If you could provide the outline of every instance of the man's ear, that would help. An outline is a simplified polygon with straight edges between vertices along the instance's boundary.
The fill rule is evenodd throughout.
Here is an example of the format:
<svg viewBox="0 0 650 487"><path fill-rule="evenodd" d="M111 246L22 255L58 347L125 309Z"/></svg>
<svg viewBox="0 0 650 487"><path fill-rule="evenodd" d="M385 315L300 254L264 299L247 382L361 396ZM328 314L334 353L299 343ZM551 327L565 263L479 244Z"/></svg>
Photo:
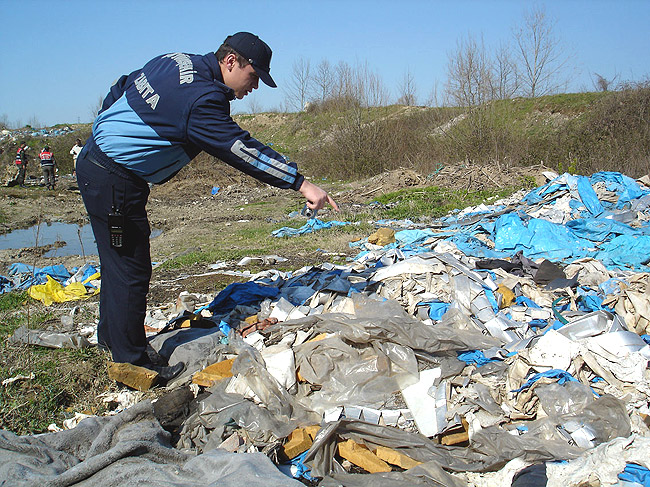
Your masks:
<svg viewBox="0 0 650 487"><path fill-rule="evenodd" d="M234 65L237 61L237 56L233 53L231 53L226 56L224 60L227 68L230 72L234 67Z"/></svg>

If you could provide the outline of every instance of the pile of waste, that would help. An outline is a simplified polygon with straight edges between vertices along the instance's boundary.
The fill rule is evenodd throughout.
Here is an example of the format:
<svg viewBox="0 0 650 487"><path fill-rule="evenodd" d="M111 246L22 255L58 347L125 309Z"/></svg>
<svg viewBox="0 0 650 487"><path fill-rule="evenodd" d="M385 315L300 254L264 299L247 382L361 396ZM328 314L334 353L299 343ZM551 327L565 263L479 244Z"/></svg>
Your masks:
<svg viewBox="0 0 650 487"><path fill-rule="evenodd" d="M425 225L406 220L378 222L377 232L353 244L360 253L346 265L324 264L291 272L268 270L252 276L248 282L232 284L214 297L183 292L172 307L149 309L146 322L152 348L173 364L184 361L187 369L157 402L141 401L112 416L84 419L75 428L45 435L20 437L0 431L0 477L34 482L46 480L65 485L130 485L139 479L158 485L302 485L337 486L650 485L650 273L650 191L647 180L636 181L620 173L602 172L590 177L548 174L548 184L495 203L467 209ZM323 227L310 220L304 231L282 232L287 237Z"/></svg>
<svg viewBox="0 0 650 487"><path fill-rule="evenodd" d="M75 131L76 130L68 126L61 127L47 127L38 129L34 129L30 127L10 130L8 129L2 129L0 132L0 143L8 141L15 141L29 137L47 137L64 135Z"/></svg>

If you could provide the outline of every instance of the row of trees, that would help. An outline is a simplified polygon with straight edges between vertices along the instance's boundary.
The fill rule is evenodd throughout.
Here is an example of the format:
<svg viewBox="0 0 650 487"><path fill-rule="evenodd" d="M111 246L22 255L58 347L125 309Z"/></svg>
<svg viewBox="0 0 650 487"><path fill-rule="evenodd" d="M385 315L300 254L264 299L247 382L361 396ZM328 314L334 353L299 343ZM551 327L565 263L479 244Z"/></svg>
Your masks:
<svg viewBox="0 0 650 487"><path fill-rule="evenodd" d="M544 10L536 9L525 14L523 25L514 30L510 43L504 42L497 49L490 51L486 48L482 40L469 35L459 40L455 50L448 55L446 95L453 104L464 106L477 106L494 99L507 99L517 95L527 97L535 97L558 92L568 85L568 70L571 57L565 53L559 38L555 33L555 22L548 18Z"/></svg>
<svg viewBox="0 0 650 487"><path fill-rule="evenodd" d="M288 111L300 111L315 103L323 104L335 100L349 102L353 101L362 106L381 106L389 103L389 92L385 87L379 75L371 70L366 63L356 66L352 66L344 60L335 65L324 59L313 69L309 61L301 58L293 64L292 74L284 90L286 103Z"/></svg>
<svg viewBox="0 0 650 487"><path fill-rule="evenodd" d="M511 38L501 42L497 48L487 49L481 36L477 37L469 34L458 40L455 49L448 53L447 77L443 92L438 95L437 88L433 89L424 104L428 105L477 106L494 99L508 99L514 96L535 97L559 92L566 88L571 75L572 56L568 54L556 32L556 22L548 16L542 8L525 12L522 23L513 30ZM294 62L291 76L284 91L287 111L300 111L314 103L321 104L334 99L355 100L362 106L380 106L392 101L403 105L416 105L418 101L417 84L410 70L405 73L398 87L397 97L392 100L380 77L365 64L354 68L344 61L334 65L325 59L315 66L303 58ZM594 88L605 92L613 81L595 73Z"/></svg>

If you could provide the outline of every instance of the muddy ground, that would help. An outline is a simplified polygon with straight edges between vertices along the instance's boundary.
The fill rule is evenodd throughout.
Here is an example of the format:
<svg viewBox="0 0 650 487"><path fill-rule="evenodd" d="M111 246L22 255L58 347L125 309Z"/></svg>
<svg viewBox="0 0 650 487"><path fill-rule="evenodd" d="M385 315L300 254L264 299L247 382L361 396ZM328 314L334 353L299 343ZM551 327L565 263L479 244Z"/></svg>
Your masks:
<svg viewBox="0 0 650 487"><path fill-rule="evenodd" d="M215 239L229 238L231 225L241 221L273 222L279 228L296 222L289 222L286 208L300 208L303 202L299 193L266 186L218 162L205 160L193 169L191 164L174 179L164 185L152 187L148 208L150 225L163 232L151 241L152 261L160 262L199 248L195 243L208 235ZM349 182L313 180L330 192L343 211L343 215L360 211L369 211L368 203L380 194L408 187L420 187L430 185L467 190L477 190L535 183L539 185L545 182L542 172L547 169L540 166L528 168L508 168L485 165L461 165L442 167L436 174L422 175L408 169L397 170L375 176L362 181ZM0 233L7 233L16 229L29 228L40 222L87 223L86 213L74 178L70 175L60 176L56 191L46 191L38 179L32 177L27 188L0 186L0 214L5 216L5 221L0 224ZM186 289L192 292L204 292L214 288L215 276L195 276L208 270L205 265L188 264L187 268L163 269L154 269L150 302L175 300L179 290ZM8 266L16 261L41 267L56 264L63 264L69 269L90 261L98 262L98 257L93 255L79 256L43 257L52 246L0 250L0 275L6 275ZM298 269L315 258L298 253L283 256L289 260L283 267ZM324 220L343 218L327 209L318 214ZM261 201L278 210L260 212L258 206ZM342 242L336 251L345 252L346 242ZM219 187L217 194L212 196L212 187ZM348 249L350 256L357 252Z"/></svg>

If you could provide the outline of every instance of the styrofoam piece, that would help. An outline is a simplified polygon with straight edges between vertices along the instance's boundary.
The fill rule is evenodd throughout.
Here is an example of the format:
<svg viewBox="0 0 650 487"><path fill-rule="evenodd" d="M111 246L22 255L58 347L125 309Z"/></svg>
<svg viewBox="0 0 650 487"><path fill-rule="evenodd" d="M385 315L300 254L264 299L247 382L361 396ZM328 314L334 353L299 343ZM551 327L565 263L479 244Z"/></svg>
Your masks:
<svg viewBox="0 0 650 487"><path fill-rule="evenodd" d="M276 318L280 322L286 321L289 314L293 309L294 305L284 298L280 298L276 303L270 315L271 318Z"/></svg>
<svg viewBox="0 0 650 487"><path fill-rule="evenodd" d="M342 407L335 407L324 412L324 421L327 422L331 422L338 421L340 418L344 408Z"/></svg>
<svg viewBox="0 0 650 487"><path fill-rule="evenodd" d="M260 351L264 348L264 336L257 331L256 331L246 336L243 340L257 350Z"/></svg>
<svg viewBox="0 0 650 487"><path fill-rule="evenodd" d="M286 348L282 350L272 349L267 348L262 350L261 354L264 359L268 371L287 391L296 383L296 371L294 354L292 348Z"/></svg>
<svg viewBox="0 0 650 487"><path fill-rule="evenodd" d="M568 370L572 361L579 353L578 345L554 330L549 330L547 333L540 337L528 351L528 358L532 366L538 371L542 371L548 369L555 369Z"/></svg>
<svg viewBox="0 0 650 487"><path fill-rule="evenodd" d="M433 387L436 380L441 377L441 368L434 368L421 371L419 381L401 390L403 396L412 414L416 424L421 434L429 437L433 436L443 429L444 424L439 424L439 419L436 410L439 406L437 398L429 395L429 390Z"/></svg>

